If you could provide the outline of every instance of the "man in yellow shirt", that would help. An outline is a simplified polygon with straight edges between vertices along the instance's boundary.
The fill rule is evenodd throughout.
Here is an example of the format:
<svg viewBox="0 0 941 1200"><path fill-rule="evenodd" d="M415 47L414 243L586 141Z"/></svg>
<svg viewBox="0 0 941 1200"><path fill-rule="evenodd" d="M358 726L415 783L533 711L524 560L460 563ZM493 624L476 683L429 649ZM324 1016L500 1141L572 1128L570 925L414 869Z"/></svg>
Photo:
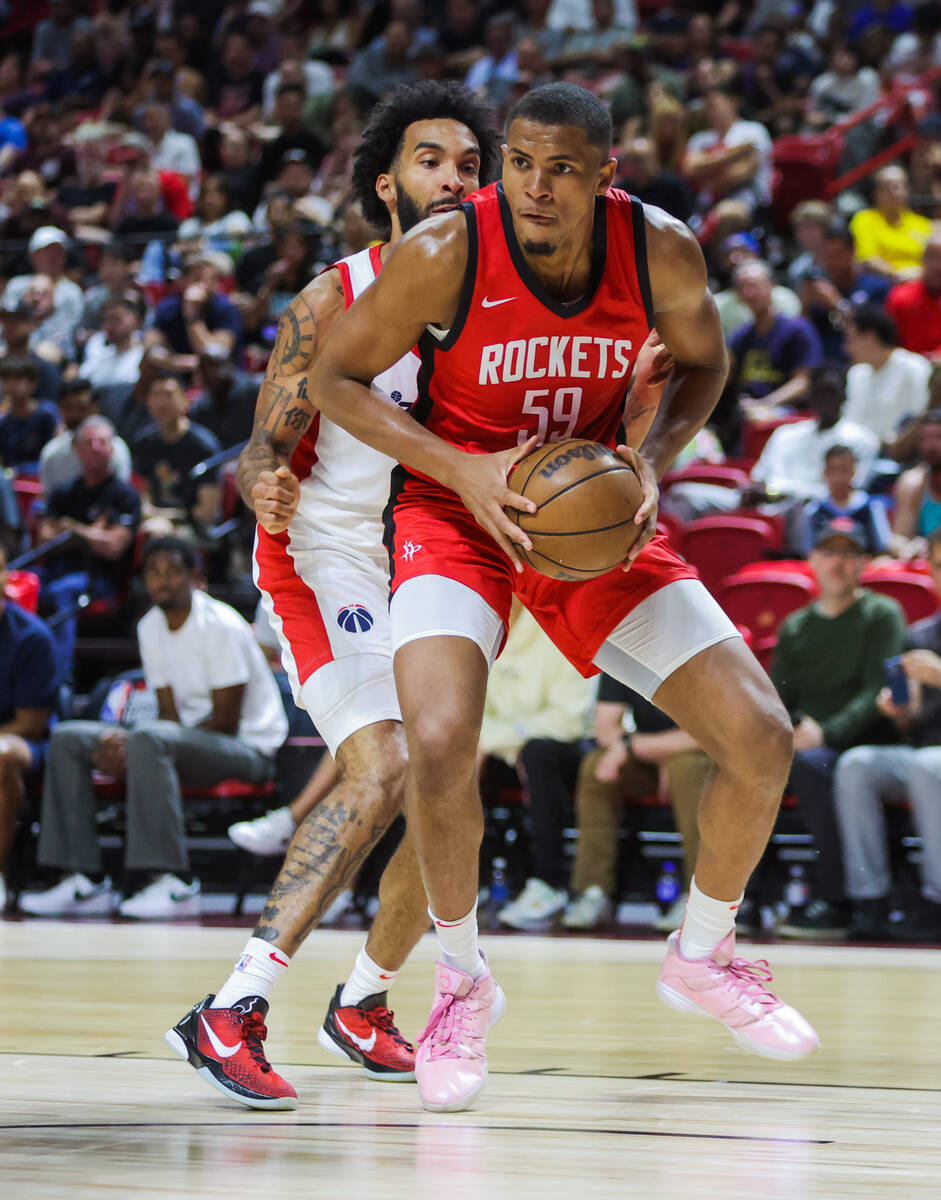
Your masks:
<svg viewBox="0 0 941 1200"><path fill-rule="evenodd" d="M907 172L898 165L882 168L874 177L874 207L861 210L851 219L850 228L854 238L856 254L864 268L895 281L914 277L919 273L926 243L933 229L932 222L909 208L909 186Z"/></svg>

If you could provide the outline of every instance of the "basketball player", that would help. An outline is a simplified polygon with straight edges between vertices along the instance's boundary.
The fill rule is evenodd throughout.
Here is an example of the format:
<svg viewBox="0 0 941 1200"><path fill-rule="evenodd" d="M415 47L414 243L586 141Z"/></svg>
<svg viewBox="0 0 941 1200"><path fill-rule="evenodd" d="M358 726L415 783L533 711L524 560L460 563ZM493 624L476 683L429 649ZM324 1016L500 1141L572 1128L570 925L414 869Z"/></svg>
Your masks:
<svg viewBox="0 0 941 1200"><path fill-rule="evenodd" d="M220 1091L252 1108L296 1108L296 1091L268 1064L263 1047L269 994L295 953L402 808L406 752L393 676L388 619L388 559L382 547L382 509L388 498L392 461L360 444L335 423L310 409L307 377L339 315L374 281L393 243L429 214L452 210L497 171L498 141L489 111L459 85L433 82L397 89L375 109L356 154L353 183L364 212L388 240L340 262L308 285L285 312L257 404L254 432L239 461L238 480L242 496L258 516L253 571L298 703L305 707L338 764L339 782L297 830L258 925L230 977L215 996L209 995L166 1035L168 1043ZM347 983L337 989L318 1039L325 1048L361 1063L373 1079L414 1079L414 1050L398 1031L386 1006L386 991L428 923L427 902L410 840L406 836L382 877L379 912ZM404 412L416 399L419 358L408 346L376 378L389 407Z"/></svg>
<svg viewBox="0 0 941 1200"><path fill-rule="evenodd" d="M501 183L481 190L457 212L427 220L398 244L377 282L347 312L314 369L311 394L321 413L398 461L385 527L392 570L391 625L396 683L408 742L407 813L441 950L434 1003L415 1058L421 1103L430 1110L459 1110L471 1104L486 1079L485 1038L499 992L476 943L477 862L483 821L473 768L489 666L501 647L514 591L570 660L586 674L599 668L651 699L702 746L717 766L700 805L701 842L684 927L670 939L657 991L672 1006L718 1019L748 1050L778 1058L798 1058L819 1044L807 1021L765 988L770 972L735 956L734 913L769 835L788 773L792 750L791 724L770 682L722 610L688 568L655 533L658 479L707 418L721 391L727 371L726 351L700 248L684 225L610 187L616 163L609 155L611 124L605 107L583 88L556 82L526 93L509 117ZM639 473L646 498L635 517L643 532L623 568L582 583L554 582L522 566L516 544L530 549L527 537L502 509L533 507L508 486L507 470L534 442L574 435L615 443L633 359L654 323L676 364L659 410L639 450L617 447ZM418 341L422 357L418 399L409 415L390 406L370 383Z"/></svg>

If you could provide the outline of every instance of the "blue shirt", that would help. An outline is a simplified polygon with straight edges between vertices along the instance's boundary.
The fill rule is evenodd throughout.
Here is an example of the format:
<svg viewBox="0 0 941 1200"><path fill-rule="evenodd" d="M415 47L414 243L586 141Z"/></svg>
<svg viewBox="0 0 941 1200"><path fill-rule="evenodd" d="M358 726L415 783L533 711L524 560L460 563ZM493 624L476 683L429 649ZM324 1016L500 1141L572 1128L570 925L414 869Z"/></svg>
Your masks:
<svg viewBox="0 0 941 1200"><path fill-rule="evenodd" d="M32 412L21 419L10 413L0 419L0 463L10 468L38 462L42 448L55 435L59 420L59 414L56 405L46 401L40 401Z"/></svg>
<svg viewBox="0 0 941 1200"><path fill-rule="evenodd" d="M10 144L18 150L22 150L26 148L28 141L24 124L15 118L9 116L0 121L0 149Z"/></svg>
<svg viewBox="0 0 941 1200"><path fill-rule="evenodd" d="M7 600L0 616L0 725L14 719L17 709L54 709L59 672L52 635L40 617Z"/></svg>
<svg viewBox="0 0 941 1200"><path fill-rule="evenodd" d="M837 517L849 517L864 529L866 536L868 554L875 555L885 553L891 536L891 529L882 498L870 496L866 491L857 490L851 493L848 505L843 507L835 503L830 496L822 499L806 502L803 515L802 553L809 556L822 529Z"/></svg>
<svg viewBox="0 0 941 1200"><path fill-rule="evenodd" d="M831 313L821 306L811 306L807 314L820 336L825 360L846 363L848 359L845 348L843 323L841 319L835 323L831 318ZM857 277L850 292L841 294L850 305L876 304L882 307L892 286L891 281L862 271ZM840 316L838 309L835 316Z"/></svg>
<svg viewBox="0 0 941 1200"><path fill-rule="evenodd" d="M173 352L179 354L192 354L196 352L191 344L182 314L182 296L176 295L165 298L157 305L153 325L164 334ZM238 361L242 339L242 322L240 312L233 303L224 296L214 294L209 299L205 317L207 327L210 331L229 330L235 335L235 354Z"/></svg>
<svg viewBox="0 0 941 1200"><path fill-rule="evenodd" d="M822 350L819 335L811 323L802 317L788 317L778 314L767 336L760 334L754 322L736 330L730 340L730 346L738 365L737 381L739 392L755 398L765 397L788 381L798 369L816 367L822 363Z"/></svg>

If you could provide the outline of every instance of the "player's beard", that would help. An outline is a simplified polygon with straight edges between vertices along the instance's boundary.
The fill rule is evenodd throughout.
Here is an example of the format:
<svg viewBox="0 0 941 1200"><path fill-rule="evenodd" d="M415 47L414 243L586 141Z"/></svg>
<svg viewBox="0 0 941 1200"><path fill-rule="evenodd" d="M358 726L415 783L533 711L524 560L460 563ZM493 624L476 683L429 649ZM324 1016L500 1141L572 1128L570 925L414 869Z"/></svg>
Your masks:
<svg viewBox="0 0 941 1200"><path fill-rule="evenodd" d="M454 207L454 201L436 201L422 209L396 177L396 212L402 234L406 233L421 221L437 212L448 210Z"/></svg>
<svg viewBox="0 0 941 1200"><path fill-rule="evenodd" d="M538 257L548 257L554 254L558 250L558 246L552 243L544 241L536 241L528 240L521 243L522 248L526 254Z"/></svg>

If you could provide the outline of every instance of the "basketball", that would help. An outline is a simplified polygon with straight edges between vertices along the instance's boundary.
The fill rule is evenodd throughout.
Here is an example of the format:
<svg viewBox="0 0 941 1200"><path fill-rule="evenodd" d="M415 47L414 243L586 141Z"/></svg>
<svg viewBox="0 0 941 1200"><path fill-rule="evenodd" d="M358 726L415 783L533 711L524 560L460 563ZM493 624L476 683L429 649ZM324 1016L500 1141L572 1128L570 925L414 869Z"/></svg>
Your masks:
<svg viewBox="0 0 941 1200"><path fill-rule="evenodd" d="M632 520L643 499L643 488L634 470L612 450L598 443L574 437L541 446L517 463L509 478L509 487L537 505L535 514L506 509L508 515L530 536L532 551L519 550L522 557L539 573L558 580L579 581L602 575L621 564L643 529Z"/></svg>

